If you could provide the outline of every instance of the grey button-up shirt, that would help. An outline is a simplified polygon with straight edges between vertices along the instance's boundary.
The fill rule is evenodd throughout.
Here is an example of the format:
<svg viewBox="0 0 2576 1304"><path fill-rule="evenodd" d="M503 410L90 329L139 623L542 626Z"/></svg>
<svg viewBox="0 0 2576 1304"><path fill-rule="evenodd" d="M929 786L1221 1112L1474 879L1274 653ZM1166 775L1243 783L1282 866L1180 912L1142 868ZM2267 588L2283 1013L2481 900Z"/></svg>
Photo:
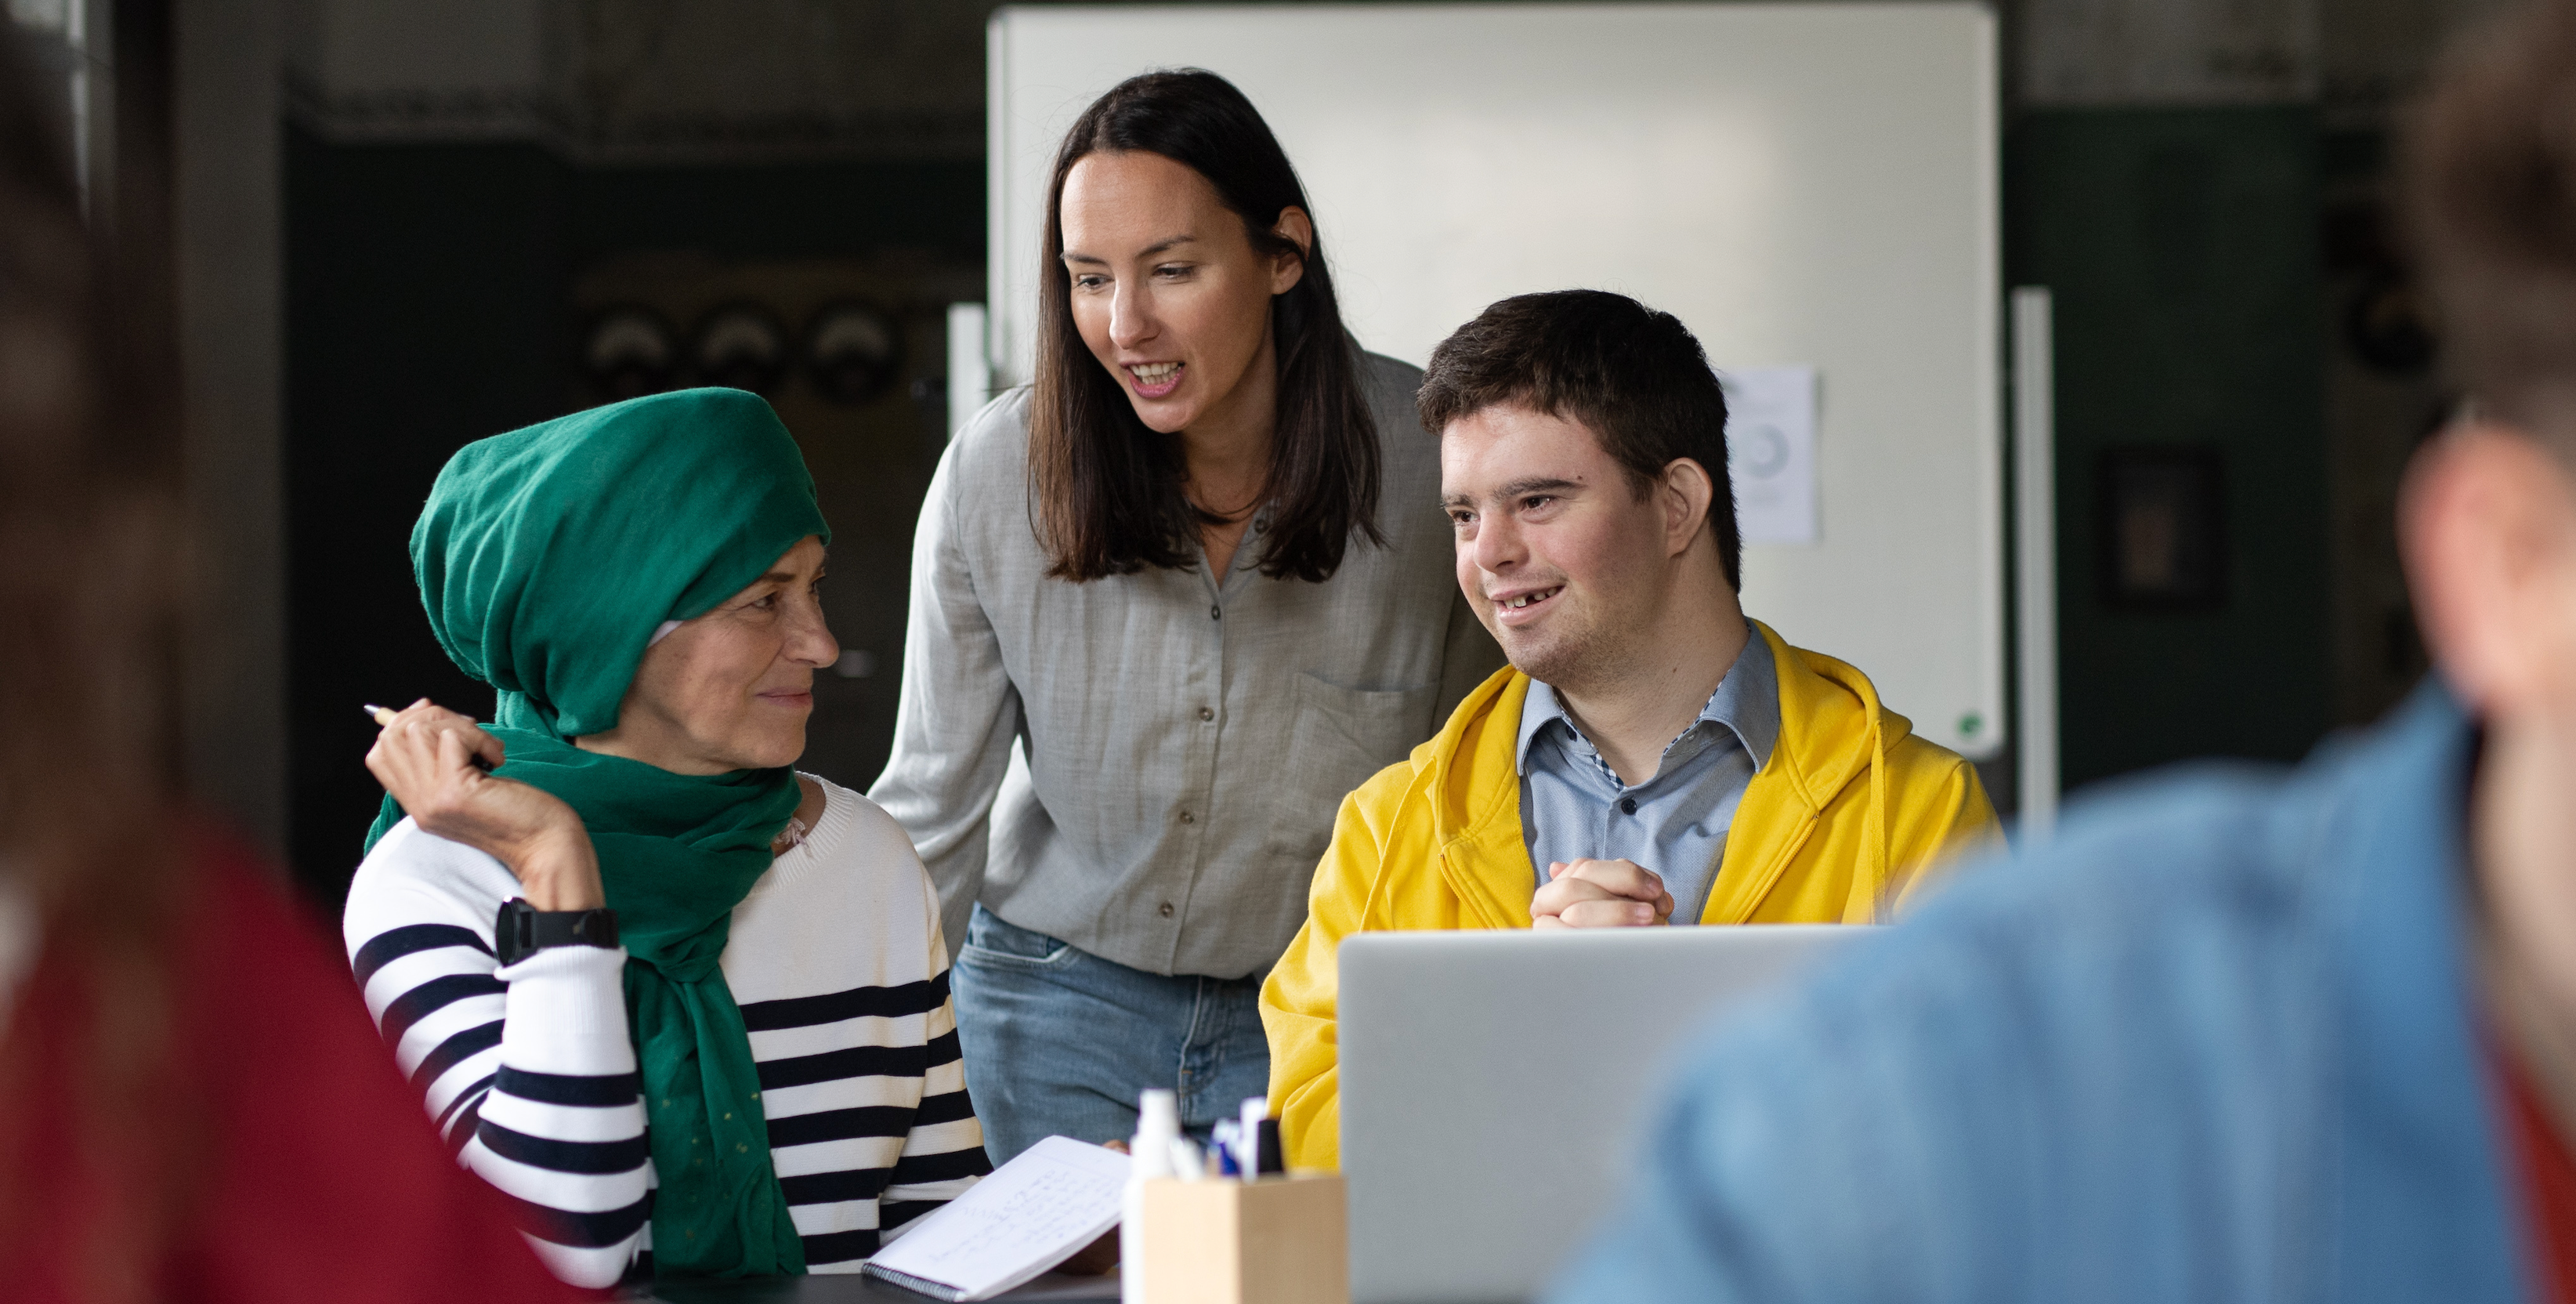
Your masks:
<svg viewBox="0 0 2576 1304"><path fill-rule="evenodd" d="M1451 528L1439 503L1438 440L1421 430L1413 401L1421 373L1392 359L1365 356L1361 371L1382 446L1381 549L1355 538L1339 570L1321 585L1260 575L1258 522L1221 583L1207 568L1143 571L1079 584L1053 578L1030 523L1025 389L998 398L959 434L941 461L917 527L897 735L888 767L868 794L908 830L939 891L948 945L960 946L970 905L1146 972L1245 977L1271 965L1305 919L1309 886L1345 794L1429 736L1459 700L1503 661L1455 583Z"/></svg>
<svg viewBox="0 0 2576 1304"><path fill-rule="evenodd" d="M1750 639L1694 721L1665 748L1655 776L1635 786L1625 785L1571 719L1551 687L1534 681L1523 706L1518 741L1524 835L1535 873L1534 891L1548 881L1548 865L1582 858L1627 859L1661 876L1675 903L1673 923L1697 923L1714 883L1733 815L1752 777L1767 760L1780 729L1777 671L1767 641L1748 625Z"/></svg>

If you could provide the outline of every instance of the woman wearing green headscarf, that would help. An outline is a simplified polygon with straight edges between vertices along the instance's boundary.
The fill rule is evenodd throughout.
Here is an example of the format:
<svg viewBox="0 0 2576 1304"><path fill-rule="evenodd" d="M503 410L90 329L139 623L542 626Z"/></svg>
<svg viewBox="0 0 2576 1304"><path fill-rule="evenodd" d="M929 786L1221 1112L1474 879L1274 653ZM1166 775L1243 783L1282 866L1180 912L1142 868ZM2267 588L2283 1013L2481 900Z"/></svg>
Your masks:
<svg viewBox="0 0 2576 1304"><path fill-rule="evenodd" d="M353 966L383 1033L459 1159L516 1200L527 1236L567 1280L605 1286L634 1270L731 1276L854 1270L895 1227L962 1190L987 1168L959 1059L936 898L904 832L864 797L789 768L802 751L814 671L839 655L816 600L828 537L801 454L766 402L742 391L703 388L607 406L468 445L441 472L411 541L415 570L432 627L455 663L497 690L496 722L486 727L422 701L394 716L366 761L389 791L343 919Z"/></svg>

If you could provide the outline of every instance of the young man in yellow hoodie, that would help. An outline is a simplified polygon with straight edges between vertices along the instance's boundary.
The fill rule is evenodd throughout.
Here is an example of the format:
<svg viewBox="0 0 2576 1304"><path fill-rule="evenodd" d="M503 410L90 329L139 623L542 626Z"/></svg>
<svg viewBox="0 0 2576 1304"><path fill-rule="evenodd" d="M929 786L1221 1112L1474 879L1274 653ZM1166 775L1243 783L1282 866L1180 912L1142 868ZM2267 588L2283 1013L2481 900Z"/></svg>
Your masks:
<svg viewBox="0 0 2576 1304"><path fill-rule="evenodd" d="M1788 644L1740 611L1739 540L1726 472L1724 395L1698 343L1674 317L1605 291L1560 291L1497 302L1436 349L1418 400L1424 426L1441 437L1443 500L1454 524L1460 587L1512 662L1468 696L1437 735L1346 797L1311 889L1309 919L1264 983L1261 1003L1289 1163L1302 1167L1338 1166L1337 944L1353 931L1873 921L1930 865L1994 829L1994 814L1974 771L1960 756L1914 736L1855 667Z"/></svg>

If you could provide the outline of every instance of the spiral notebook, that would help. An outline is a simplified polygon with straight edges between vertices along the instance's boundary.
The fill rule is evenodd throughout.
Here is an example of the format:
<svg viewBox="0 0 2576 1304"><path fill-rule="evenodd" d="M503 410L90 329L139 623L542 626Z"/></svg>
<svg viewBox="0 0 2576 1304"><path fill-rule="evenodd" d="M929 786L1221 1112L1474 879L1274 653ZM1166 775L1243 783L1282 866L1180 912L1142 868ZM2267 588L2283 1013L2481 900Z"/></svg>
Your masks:
<svg viewBox="0 0 2576 1304"><path fill-rule="evenodd" d="M864 1265L862 1272L943 1301L988 1300L1044 1273L1118 1225L1128 1164L1127 1156L1057 1135L1045 1139L977 1183L964 1195L923 1216Z"/></svg>

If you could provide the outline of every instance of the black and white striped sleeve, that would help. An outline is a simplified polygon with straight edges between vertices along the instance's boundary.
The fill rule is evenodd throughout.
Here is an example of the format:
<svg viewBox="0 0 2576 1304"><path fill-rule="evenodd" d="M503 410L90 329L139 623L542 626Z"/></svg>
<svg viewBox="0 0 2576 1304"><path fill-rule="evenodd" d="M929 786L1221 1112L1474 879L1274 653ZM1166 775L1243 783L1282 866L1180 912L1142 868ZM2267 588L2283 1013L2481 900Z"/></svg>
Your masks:
<svg viewBox="0 0 2576 1304"><path fill-rule="evenodd" d="M404 820L379 843L354 878L343 922L352 966L381 1032L459 1161L511 1198L522 1230L556 1274L577 1285L615 1285L633 1259L649 1218L651 1181L636 1058L625 1024L622 948L552 947L503 970L491 949L492 915L517 886L503 866L484 854L426 833Z"/></svg>
<svg viewBox="0 0 2576 1304"><path fill-rule="evenodd" d="M936 1002L927 1012L925 1027L927 1056L921 1095L902 1149L880 1203L880 1236L890 1237L919 1216L960 1195L991 1168L967 1089L950 985L947 947L942 939L934 895L930 912L929 963L933 977L929 988Z"/></svg>

